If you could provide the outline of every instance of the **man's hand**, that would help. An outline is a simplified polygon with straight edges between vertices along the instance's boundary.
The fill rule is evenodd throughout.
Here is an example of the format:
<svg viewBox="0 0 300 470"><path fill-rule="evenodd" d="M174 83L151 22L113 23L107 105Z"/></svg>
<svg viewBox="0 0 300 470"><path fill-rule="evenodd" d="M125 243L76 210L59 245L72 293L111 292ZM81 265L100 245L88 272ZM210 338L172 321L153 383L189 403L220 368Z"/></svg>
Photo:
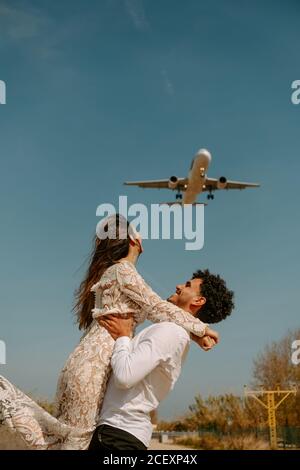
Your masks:
<svg viewBox="0 0 300 470"><path fill-rule="evenodd" d="M216 344L219 342L219 334L215 331L211 329L208 326L205 331L205 336L207 336L211 338Z"/></svg>
<svg viewBox="0 0 300 470"><path fill-rule="evenodd" d="M192 340L196 342L204 351L207 351L213 348L219 341L219 337L218 333L213 330L207 327L205 336L201 337L195 336L197 335L191 334L191 336Z"/></svg>
<svg viewBox="0 0 300 470"><path fill-rule="evenodd" d="M105 328L110 334L114 340L118 339L119 337L126 336L130 337L132 336L134 320L133 321L133 316L129 315L126 317L122 317L118 315L109 315L98 318L99 324Z"/></svg>

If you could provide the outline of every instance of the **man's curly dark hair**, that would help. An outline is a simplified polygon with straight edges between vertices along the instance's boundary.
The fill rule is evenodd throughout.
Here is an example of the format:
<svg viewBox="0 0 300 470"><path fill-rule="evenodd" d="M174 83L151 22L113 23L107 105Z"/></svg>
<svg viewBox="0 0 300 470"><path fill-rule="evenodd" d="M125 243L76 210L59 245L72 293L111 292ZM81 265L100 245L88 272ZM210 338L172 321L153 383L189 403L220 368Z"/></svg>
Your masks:
<svg viewBox="0 0 300 470"><path fill-rule="evenodd" d="M199 310L196 315L202 321L210 324L219 322L229 316L234 308L234 304L233 300L234 296L234 292L228 289L224 280L218 275L211 274L209 270L205 269L205 271L199 270L193 273L193 279L201 278L202 282L200 286L200 294L206 298L206 303Z"/></svg>

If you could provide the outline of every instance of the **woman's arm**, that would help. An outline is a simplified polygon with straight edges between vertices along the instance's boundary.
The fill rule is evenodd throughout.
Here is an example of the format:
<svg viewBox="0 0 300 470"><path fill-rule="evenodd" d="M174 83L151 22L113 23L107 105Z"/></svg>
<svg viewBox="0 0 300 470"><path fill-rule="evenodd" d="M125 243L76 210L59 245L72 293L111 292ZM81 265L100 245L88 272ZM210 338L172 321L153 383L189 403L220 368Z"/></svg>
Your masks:
<svg viewBox="0 0 300 470"><path fill-rule="evenodd" d="M205 336L207 325L196 318L191 314L187 312L167 301L161 299L146 283L131 263L127 262L122 262L117 264L117 279L121 289L128 297L141 307L146 314L148 319L155 323L166 321L173 322L181 326L187 331L199 337Z"/></svg>

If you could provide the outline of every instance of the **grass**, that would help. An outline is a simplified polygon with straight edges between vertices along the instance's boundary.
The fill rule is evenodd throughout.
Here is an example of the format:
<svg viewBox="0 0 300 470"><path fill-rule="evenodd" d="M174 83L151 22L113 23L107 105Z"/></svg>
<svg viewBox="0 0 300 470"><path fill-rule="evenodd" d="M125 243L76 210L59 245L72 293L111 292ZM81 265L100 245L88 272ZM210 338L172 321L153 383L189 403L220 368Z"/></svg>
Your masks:
<svg viewBox="0 0 300 470"><path fill-rule="evenodd" d="M269 450L269 443L263 440L258 439L251 435L247 436L226 436L218 437L211 434L207 434L206 436L196 437L187 437L179 438L175 439L175 443L178 444L194 448L200 450Z"/></svg>

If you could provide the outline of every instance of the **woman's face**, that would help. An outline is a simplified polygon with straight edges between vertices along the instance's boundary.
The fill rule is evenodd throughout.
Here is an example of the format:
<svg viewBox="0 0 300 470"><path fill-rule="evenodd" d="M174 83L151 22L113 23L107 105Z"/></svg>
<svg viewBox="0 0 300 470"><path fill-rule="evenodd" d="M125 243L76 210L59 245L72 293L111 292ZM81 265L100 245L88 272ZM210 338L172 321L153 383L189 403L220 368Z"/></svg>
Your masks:
<svg viewBox="0 0 300 470"><path fill-rule="evenodd" d="M139 252L140 254L143 253L144 250L142 244L142 238L140 233L136 231L136 238L135 238L137 242L139 245L140 250Z"/></svg>
<svg viewBox="0 0 300 470"><path fill-rule="evenodd" d="M130 224L129 227L128 232L129 236L133 242L139 246L139 253L140 255L143 251L142 240L141 234L137 231L136 227L132 224Z"/></svg>

